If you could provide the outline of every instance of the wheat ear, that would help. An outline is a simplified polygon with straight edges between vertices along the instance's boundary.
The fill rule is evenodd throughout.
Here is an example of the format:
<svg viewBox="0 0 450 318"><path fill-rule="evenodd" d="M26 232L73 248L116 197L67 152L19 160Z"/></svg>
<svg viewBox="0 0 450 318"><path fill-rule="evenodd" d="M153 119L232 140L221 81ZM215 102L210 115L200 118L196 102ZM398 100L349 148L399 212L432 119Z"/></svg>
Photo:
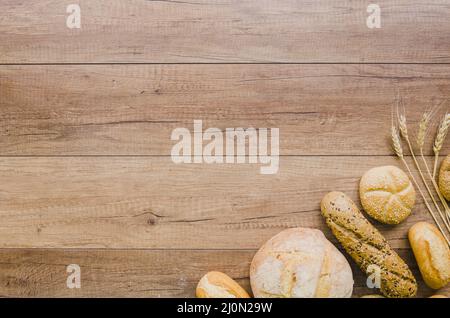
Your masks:
<svg viewBox="0 0 450 318"><path fill-rule="evenodd" d="M403 113L398 115L398 107L397 109L397 113L399 128L401 135L406 141L411 154L415 165L418 171L423 183L425 186L432 201L443 221L448 231L450 232L450 226L447 220L446 214L444 214L437 203L433 194L427 183L420 166L417 160L409 138L406 118L404 114L405 110L403 105Z"/></svg>
<svg viewBox="0 0 450 318"><path fill-rule="evenodd" d="M423 149L427 133L429 123L432 117L432 112L428 111L423 114L420 122L416 141L419 149L421 150Z"/></svg>
<svg viewBox="0 0 450 318"><path fill-rule="evenodd" d="M433 151L435 155L435 158L433 172L433 179L437 178L436 177L436 171L438 162L439 154L445 140L450 124L450 114L446 112L446 114L441 121L437 131L433 147Z"/></svg>
<svg viewBox="0 0 450 318"><path fill-rule="evenodd" d="M433 178L423 152L424 145L429 123L432 117L432 112L428 111L423 114L420 122L417 136L417 140L416 140L418 148L419 148L420 156L426 169L428 176L432 183L436 192L438 195L442 205L443 205L445 210L447 219L447 223L450 223L450 211L447 202L443 197L440 191L438 186Z"/></svg>
<svg viewBox="0 0 450 318"><path fill-rule="evenodd" d="M391 128L391 133L392 145L395 153L403 163L412 179L418 190L421 195L424 202L433 219L438 227L441 233L444 237L448 245L450 246L450 242L441 226L433 212L420 187L408 165L404 158L399 133L396 127L393 124Z"/></svg>

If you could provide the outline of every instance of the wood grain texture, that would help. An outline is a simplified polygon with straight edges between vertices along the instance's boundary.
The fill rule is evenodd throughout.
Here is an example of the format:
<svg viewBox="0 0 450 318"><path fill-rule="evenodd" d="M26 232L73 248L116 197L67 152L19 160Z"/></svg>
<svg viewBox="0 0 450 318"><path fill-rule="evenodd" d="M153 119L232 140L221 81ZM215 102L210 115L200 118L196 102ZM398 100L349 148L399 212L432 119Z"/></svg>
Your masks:
<svg viewBox="0 0 450 318"><path fill-rule="evenodd" d="M7 297L167 297L194 297L196 284L206 272L213 270L223 271L238 281L247 291L251 291L248 280L250 261L257 250L207 250L203 251L151 250L100 250L80 251L76 250L8 249L0 249L0 296ZM407 249L399 249L398 254L408 262L419 284L418 297L427 297L436 293L450 296L450 288L445 288L437 292L428 288L421 279L411 251ZM377 293L376 290L368 289L365 284L367 277L351 262L355 282L353 297ZM81 269L81 289L70 289L66 287L67 274L66 267L70 264L78 264Z"/></svg>
<svg viewBox="0 0 450 318"><path fill-rule="evenodd" d="M383 0L377 1L381 8L381 29L369 29L366 25L368 3L360 1L350 1L328 0L324 1L304 0L277 1L273 0L222 0L166 1L77 0L81 7L81 29L70 29L66 27L66 6L70 3L58 0L30 0L26 1L4 0L0 3L2 15L0 22L0 63L125 63L134 62L157 63L177 63L270 62L387 63L410 62L418 63L441 62L450 63L450 47L448 21L450 14L450 3L446 0L437 0L425 3L418 0Z"/></svg>
<svg viewBox="0 0 450 318"><path fill-rule="evenodd" d="M327 192L334 190L344 191L358 203L358 182L363 173L372 167L389 164L400 165L396 158L390 157L281 157L279 173L272 175L259 175L259 164L233 164L215 165L193 164L176 165L167 157L1 158L0 165L0 247L15 248L91 248L242 249L257 248L273 235L286 228L300 226L322 229L331 241L336 242L326 226L320 212L320 201ZM407 231L416 222L423 220L433 222L419 198L418 203L407 220L396 227L376 224L395 248L408 248Z"/></svg>
<svg viewBox="0 0 450 318"><path fill-rule="evenodd" d="M391 107L398 90L406 97L406 113L413 131L425 108L450 97L450 1L440 0L424 3L417 0L380 0L382 29L367 29L367 3L359 1L265 0L126 1L116 0L80 0L82 28L78 30L66 28L66 2L58 0L0 1L0 223L0 297L193 297L198 279L209 270L221 270L236 279L249 291L248 268L255 251L269 238L284 229L299 226L318 228L339 247L320 215L319 204L324 194L332 190L344 191L358 203L358 180L367 169L384 164L401 165L391 154L388 137L391 120ZM275 175L260 175L260 164L209 165L175 165L170 158L172 129L179 127L191 128L195 119L203 120L204 128L280 127L280 172ZM423 284L405 234L411 225L419 221L433 222L420 198L410 218L394 227L373 222L410 266L419 282L419 296L426 297L434 293ZM82 267L82 290L66 288L66 266L75 263ZM355 297L374 292L365 287L365 277L350 260L355 278ZM441 152L448 153L448 141ZM439 292L450 296L449 288ZM431 154L429 141L425 153ZM439 112L448 111L448 103Z"/></svg>
<svg viewBox="0 0 450 318"><path fill-rule="evenodd" d="M171 131L179 126L193 130L194 119L202 119L204 128L217 127L223 130L228 127L276 127L280 128L280 154L285 155L387 155L392 154L388 139L391 120L391 107L399 89L405 97L407 114L411 130L415 130L424 109L450 97L450 65L113 65L52 66L0 66L0 155L169 155L175 142L170 140ZM448 109L448 105L441 108L441 113ZM425 147L431 155L429 144Z"/></svg>

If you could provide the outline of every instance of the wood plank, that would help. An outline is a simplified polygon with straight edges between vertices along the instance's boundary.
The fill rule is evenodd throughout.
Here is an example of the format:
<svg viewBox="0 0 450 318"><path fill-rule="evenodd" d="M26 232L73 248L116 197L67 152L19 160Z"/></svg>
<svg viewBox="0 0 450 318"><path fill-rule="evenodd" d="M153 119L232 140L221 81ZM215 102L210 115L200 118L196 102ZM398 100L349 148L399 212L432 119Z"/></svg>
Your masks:
<svg viewBox="0 0 450 318"><path fill-rule="evenodd" d="M236 249L257 248L271 236L286 228L298 226L318 228L334 241L320 214L320 201L327 192L337 190L345 192L358 202L358 181L365 171L375 166L391 164L400 165L397 159L390 157L327 157L281 157L279 173L272 175L262 175L259 170L260 164L186 164L176 165L167 157L126 157L0 158L0 247L7 248L166 248L207 249L211 248ZM376 225L394 246L398 248L408 248L407 231L415 223L422 220L433 222L419 198L414 212L406 221L397 226Z"/></svg>
<svg viewBox="0 0 450 318"><path fill-rule="evenodd" d="M81 29L69 29L66 25L66 4L56 0L31 0L20 2L13 0L3 0L0 5L0 11L4 13L0 25L0 63L119 63L140 62L150 63L292 62L304 63L313 62L393 63L404 62L424 63L433 62L450 62L450 47L448 21L450 14L450 3L446 0L437 0L430 3L417 0L378 0L381 10L381 29L369 29L366 24L368 3L359 1L342 2L337 0L316 1L312 0L297 1L255 0L234 1L227 0L165 1L77 0L81 8Z"/></svg>
<svg viewBox="0 0 450 318"><path fill-rule="evenodd" d="M0 249L0 295L4 297L163 297L195 297L195 288L198 281L205 273L211 270L217 270L225 272L239 282L247 291L251 291L248 278L248 273L251 260L256 250L211 250L207 251L189 250L185 251L165 250L49 250L34 249L30 250ZM437 292L428 288L423 282L412 255L410 251L401 249L396 252L409 263L414 274L419 283L418 297L427 297ZM351 262L355 282L353 297L376 293L365 285L365 275ZM70 289L66 287L67 274L66 269L69 264L78 264L81 269L81 289ZM437 293L450 296L450 288L445 288Z"/></svg>
<svg viewBox="0 0 450 318"><path fill-rule="evenodd" d="M204 128L215 127L223 130L228 127L280 128L280 154L286 155L391 155L388 138L391 120L391 108L399 88L405 98L410 129L415 129L424 109L431 104L450 98L450 65L125 65L71 66L0 66L0 155L169 155L175 142L170 140L171 131L178 127L186 127L192 130L194 119L202 119ZM441 113L448 109L448 104L441 108Z"/></svg>

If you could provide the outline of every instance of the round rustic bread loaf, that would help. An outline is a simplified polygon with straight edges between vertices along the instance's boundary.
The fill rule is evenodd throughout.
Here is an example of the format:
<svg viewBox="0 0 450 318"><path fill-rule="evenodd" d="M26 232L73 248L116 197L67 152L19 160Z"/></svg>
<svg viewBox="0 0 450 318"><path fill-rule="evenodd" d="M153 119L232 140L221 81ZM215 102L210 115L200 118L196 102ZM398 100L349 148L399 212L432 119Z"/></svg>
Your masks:
<svg viewBox="0 0 450 318"><path fill-rule="evenodd" d="M353 289L353 278L351 269L346 259L325 237L321 231L307 228L294 228L283 231L266 242L256 254L251 264L250 273L251 286L255 297L265 297L272 298L276 297L293 298L329 298L350 297Z"/></svg>
<svg viewBox="0 0 450 318"><path fill-rule="evenodd" d="M370 169L364 174L360 182L360 197L361 203L365 211L372 217L380 222L388 224L397 224L401 222L409 216L415 203L416 194L413 186L407 175L400 169L394 166L383 166Z"/></svg>
<svg viewBox="0 0 450 318"><path fill-rule="evenodd" d="M439 188L442 194L446 199L450 201L450 155L447 155L447 156L443 161L440 168L439 177Z"/></svg>

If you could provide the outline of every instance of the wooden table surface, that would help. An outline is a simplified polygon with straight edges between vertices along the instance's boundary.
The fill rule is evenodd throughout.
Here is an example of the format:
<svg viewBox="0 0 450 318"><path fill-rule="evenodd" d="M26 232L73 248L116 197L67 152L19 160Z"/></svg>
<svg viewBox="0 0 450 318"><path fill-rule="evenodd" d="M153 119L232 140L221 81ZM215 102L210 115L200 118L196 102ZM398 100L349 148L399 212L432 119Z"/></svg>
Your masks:
<svg viewBox="0 0 450 318"><path fill-rule="evenodd" d="M249 290L248 271L253 254L267 239L284 229L298 226L318 228L338 246L320 215L319 200L331 189L346 192L358 203L358 179L371 167L390 164L401 166L391 150L388 137L391 120L391 107L399 89L404 98L410 129L415 129L425 107L450 96L450 1L386 0L375 2L381 6L381 29L369 29L366 25L367 5L364 1L312 0L189 0L185 1L57 0L1 0L0 11L0 296L39 297L52 296L75 297L123 296L130 297L192 297L199 278L209 270L224 271ZM192 128L194 119L202 119L204 127L276 127L280 129L280 167L277 175L261 175L258 164L174 164L170 158L172 130L178 127ZM428 296L434 293L423 284L405 234L414 223L424 220L432 221L420 198L411 216L399 226L375 224L412 269L419 282L419 296ZM71 3L81 4L81 29L68 29L66 7ZM82 288L69 290L66 284L68 264L80 264ZM350 260L355 278L354 297L373 292L365 287L365 277ZM425 152L432 161L430 139ZM447 155L450 143L446 141L442 152ZM450 295L448 288L439 293Z"/></svg>

